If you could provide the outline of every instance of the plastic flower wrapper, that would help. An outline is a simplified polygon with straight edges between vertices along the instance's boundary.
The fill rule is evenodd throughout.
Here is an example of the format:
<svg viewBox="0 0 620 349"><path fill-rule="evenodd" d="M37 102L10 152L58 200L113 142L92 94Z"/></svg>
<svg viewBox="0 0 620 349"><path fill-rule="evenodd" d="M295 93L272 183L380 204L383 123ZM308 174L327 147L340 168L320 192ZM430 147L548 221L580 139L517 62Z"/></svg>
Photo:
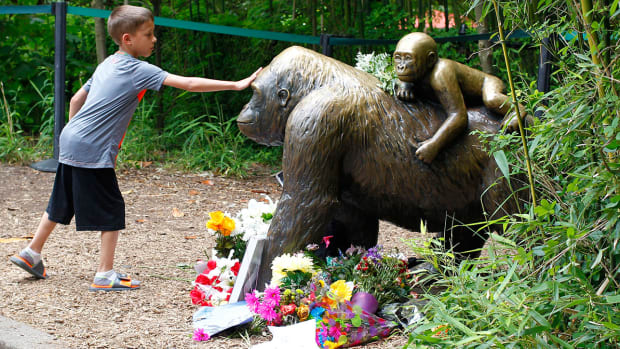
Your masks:
<svg viewBox="0 0 620 349"><path fill-rule="evenodd" d="M269 226L277 205L270 197L265 195L265 200L268 202L254 200L254 199L249 200L248 207L241 210L237 215L235 219L238 224L233 234L241 234L244 241L248 241L253 236L266 236L268 231Z"/></svg>
<svg viewBox="0 0 620 349"><path fill-rule="evenodd" d="M206 226L215 235L216 243L215 248L217 256L220 257L228 256L230 252L234 250L234 257L240 259L242 258L245 251L246 243L235 229L236 225L234 220L227 216L221 211L214 211L209 213L210 219L207 221Z"/></svg>
<svg viewBox="0 0 620 349"><path fill-rule="evenodd" d="M192 319L194 331L194 340L199 341L207 340L218 333L233 327L246 324L251 323L253 319L253 314L248 310L245 300L240 302L227 304L216 307L200 307L193 315Z"/></svg>
<svg viewBox="0 0 620 349"><path fill-rule="evenodd" d="M366 343L386 337L390 334L391 330L398 326L395 322L389 321L363 311L361 307L352 305L350 301L345 300L337 303L334 307L323 308L321 318L317 319L316 342L322 348L328 348L349 347Z"/></svg>

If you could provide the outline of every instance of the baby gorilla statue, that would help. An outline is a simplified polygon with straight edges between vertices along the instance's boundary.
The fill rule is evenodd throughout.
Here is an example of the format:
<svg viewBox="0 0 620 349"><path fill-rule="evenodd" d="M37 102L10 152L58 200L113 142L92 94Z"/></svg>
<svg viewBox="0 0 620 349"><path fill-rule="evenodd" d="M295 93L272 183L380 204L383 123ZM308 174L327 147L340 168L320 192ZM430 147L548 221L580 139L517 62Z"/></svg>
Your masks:
<svg viewBox="0 0 620 349"><path fill-rule="evenodd" d="M507 115L511 107L510 99L503 93L504 83L498 78L462 64L448 59L438 58L436 41L427 34L417 32L406 35L398 42L393 57L396 70L399 80L395 87L395 92L398 98L406 102L412 102L415 94L439 101L447 113L447 119L431 138L423 142L416 152L418 158L427 163L431 163L441 149L445 148L448 144L467 129L468 120L465 101L477 103L482 99L482 104L493 111L505 117L502 126L508 122L506 129L512 131L518 129L518 120L514 111ZM519 104L520 115L525 116L524 108Z"/></svg>

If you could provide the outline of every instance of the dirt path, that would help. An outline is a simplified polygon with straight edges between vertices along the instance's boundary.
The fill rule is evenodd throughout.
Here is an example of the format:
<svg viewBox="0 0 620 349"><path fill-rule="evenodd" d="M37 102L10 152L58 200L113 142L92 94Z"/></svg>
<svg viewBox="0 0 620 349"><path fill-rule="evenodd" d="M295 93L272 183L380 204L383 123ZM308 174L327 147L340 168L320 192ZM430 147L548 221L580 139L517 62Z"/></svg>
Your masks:
<svg viewBox="0 0 620 349"><path fill-rule="evenodd" d="M29 168L0 164L0 256L4 259L0 264L0 315L25 323L57 337L60 343L72 348L245 348L270 338L254 337L247 340L219 336L207 342L193 343L191 318L196 308L188 297L195 271L180 266L192 266L198 258L204 257L204 251L210 251L215 243L204 227L210 211L221 210L234 215L247 205L248 199L260 199L265 192L273 199L279 199L280 188L272 176L265 175L243 180L167 171L153 167L119 171L119 183L126 202L126 229L122 232L116 254L116 269L142 281L143 289L122 293L96 293L87 291L98 263L99 247L99 232L76 232L74 224L67 226L58 225L44 249L43 256L50 277L46 280L36 280L10 263L7 259L27 244L26 238L32 235L46 206L55 174L39 172ZM402 238L411 238L412 234L382 222L379 242L387 247L397 246L405 250ZM390 339L359 348L385 348L402 347L406 342L406 336L397 335Z"/></svg>

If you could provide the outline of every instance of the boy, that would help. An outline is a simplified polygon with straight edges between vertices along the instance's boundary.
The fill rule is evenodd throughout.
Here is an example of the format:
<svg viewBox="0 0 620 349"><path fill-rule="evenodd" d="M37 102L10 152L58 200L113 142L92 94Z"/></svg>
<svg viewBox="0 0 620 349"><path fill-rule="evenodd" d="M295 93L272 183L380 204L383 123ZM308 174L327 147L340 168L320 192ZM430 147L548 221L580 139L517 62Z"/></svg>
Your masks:
<svg viewBox="0 0 620 349"><path fill-rule="evenodd" d="M447 118L442 125L431 138L423 142L416 152L419 159L430 164L440 150L444 148L467 129L468 119L465 99L481 99L484 105L492 111L505 116L502 125L506 124L508 132L518 129L518 120L514 117L516 112L510 112L511 104L507 95L503 94L504 86L503 82L498 78L449 59L437 58L437 45L433 38L424 33L416 32L404 36L397 44L394 54L393 59L399 80L395 86L395 91L398 98L409 103L414 99L414 91L421 94L439 101L447 113ZM521 116L526 117L524 107L519 105Z"/></svg>
<svg viewBox="0 0 620 349"><path fill-rule="evenodd" d="M156 40L154 33L154 18L150 10L139 7L124 5L113 10L108 19L108 32L119 47L118 51L99 65L90 79L76 93L70 101L69 121L60 136L59 149L59 163L54 185L47 209L30 244L17 255L10 258L12 262L39 279L45 279L47 275L40 254L43 246L57 223L68 225L75 214L77 231L101 231L100 265L89 289L93 291L113 291L132 290L140 287L140 282L115 272L113 268L114 256L120 230L125 228L124 201L120 192L114 170L117 155L130 120L146 89L158 90L164 85L195 92L205 92L225 90L244 90L255 79L260 69L249 77L235 82L174 75L137 58L151 56Z"/></svg>

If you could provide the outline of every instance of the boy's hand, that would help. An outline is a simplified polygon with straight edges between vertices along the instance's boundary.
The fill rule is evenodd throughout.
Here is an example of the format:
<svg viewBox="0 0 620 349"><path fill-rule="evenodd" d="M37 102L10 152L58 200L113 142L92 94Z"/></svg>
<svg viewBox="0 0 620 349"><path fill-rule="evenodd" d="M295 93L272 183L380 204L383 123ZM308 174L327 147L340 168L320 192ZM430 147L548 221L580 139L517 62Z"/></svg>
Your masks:
<svg viewBox="0 0 620 349"><path fill-rule="evenodd" d="M238 90L242 90L250 86L250 85L256 78L258 74L262 69L262 67L261 67L255 71L252 75L242 80L237 81L236 84L236 89Z"/></svg>

